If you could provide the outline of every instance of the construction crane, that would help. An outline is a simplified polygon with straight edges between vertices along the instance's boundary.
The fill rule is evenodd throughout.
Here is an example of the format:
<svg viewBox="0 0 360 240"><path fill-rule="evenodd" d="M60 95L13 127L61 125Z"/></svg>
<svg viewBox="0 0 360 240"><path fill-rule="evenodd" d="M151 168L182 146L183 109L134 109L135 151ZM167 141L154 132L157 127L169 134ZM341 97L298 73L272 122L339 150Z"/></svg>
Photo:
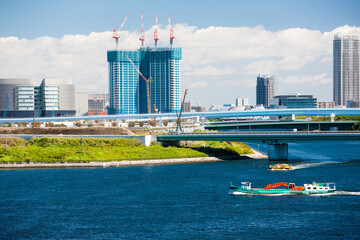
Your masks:
<svg viewBox="0 0 360 240"><path fill-rule="evenodd" d="M157 30L158 24L158 14L156 14L156 23L154 33L155 47L157 46L157 43L159 39L158 36L158 28Z"/></svg>
<svg viewBox="0 0 360 240"><path fill-rule="evenodd" d="M151 112L150 95L149 83L150 83L152 78L146 79L140 71L133 62L128 56L125 52L125 55L129 61L137 71L141 77L145 80L146 84L147 96L147 108L149 115Z"/></svg>
<svg viewBox="0 0 360 240"><path fill-rule="evenodd" d="M181 125L181 117L185 101L186 96L188 91L188 89L186 89L184 94L182 103L181 104L180 113L178 117L177 122L176 132L177 134L180 126L181 129L180 123Z"/></svg>
<svg viewBox="0 0 360 240"><path fill-rule="evenodd" d="M141 35L139 40L141 41L141 45L143 48L144 44L145 36L143 24L143 11L141 11Z"/></svg>
<svg viewBox="0 0 360 240"><path fill-rule="evenodd" d="M172 48L173 42L175 38L174 33L174 31L171 25L170 16L171 15L168 15L168 19L170 27L170 48Z"/></svg>
<svg viewBox="0 0 360 240"><path fill-rule="evenodd" d="M117 27L116 26L114 30L113 31L113 35L112 39L113 37L116 41L116 51L118 48L118 39L120 38L119 33L122 28L124 25L129 15L128 13L125 18L119 28Z"/></svg>
<svg viewBox="0 0 360 240"><path fill-rule="evenodd" d="M9 108L8 106L9 102L10 93L8 93L7 96L5 108L4 115L4 120L6 117L6 115Z"/></svg>

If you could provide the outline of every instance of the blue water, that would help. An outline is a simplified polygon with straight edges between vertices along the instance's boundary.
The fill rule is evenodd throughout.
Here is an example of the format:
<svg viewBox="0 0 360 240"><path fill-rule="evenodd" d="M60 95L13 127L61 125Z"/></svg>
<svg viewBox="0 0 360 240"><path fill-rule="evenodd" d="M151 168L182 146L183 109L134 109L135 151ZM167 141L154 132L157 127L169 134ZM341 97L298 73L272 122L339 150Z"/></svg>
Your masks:
<svg viewBox="0 0 360 240"><path fill-rule="evenodd" d="M269 162L265 160L243 160L205 163L121 167L117 168L5 170L0 170L0 239L195 239L360 239L360 143L340 143L294 144L289 147L290 158L296 170L285 172L268 171ZM294 182L298 185L315 181L328 181L335 182L340 194L325 196L248 196L230 195L228 187L230 182L238 184L242 181L251 181L254 187L263 187L268 184L280 181ZM266 149L266 145L259 145L260 150Z"/></svg>

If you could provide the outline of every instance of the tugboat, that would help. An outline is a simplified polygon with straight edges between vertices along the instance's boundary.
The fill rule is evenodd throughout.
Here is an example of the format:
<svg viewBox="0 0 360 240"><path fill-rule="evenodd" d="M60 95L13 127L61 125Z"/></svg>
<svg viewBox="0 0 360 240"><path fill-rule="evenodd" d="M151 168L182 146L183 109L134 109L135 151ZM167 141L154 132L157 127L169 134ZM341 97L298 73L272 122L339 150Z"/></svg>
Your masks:
<svg viewBox="0 0 360 240"><path fill-rule="evenodd" d="M270 184L263 188L251 188L251 182L242 182L240 186L235 186L230 183L230 194L248 194L263 195L286 194L304 195L305 194L324 194L331 193L336 191L335 183L318 183L314 182L310 184L305 184L302 186L297 186L293 183L280 182L278 183Z"/></svg>
<svg viewBox="0 0 360 240"><path fill-rule="evenodd" d="M269 166L269 170L279 170L283 171L292 170L292 166L288 164L278 164L280 163L272 165Z"/></svg>

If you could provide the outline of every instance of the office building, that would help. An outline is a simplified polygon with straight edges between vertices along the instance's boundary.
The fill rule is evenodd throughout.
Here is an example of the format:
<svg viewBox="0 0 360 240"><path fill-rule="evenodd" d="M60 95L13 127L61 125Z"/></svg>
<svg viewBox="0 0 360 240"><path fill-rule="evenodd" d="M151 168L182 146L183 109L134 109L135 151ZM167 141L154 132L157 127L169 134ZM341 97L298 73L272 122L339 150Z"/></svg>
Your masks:
<svg viewBox="0 0 360 240"><path fill-rule="evenodd" d="M7 118L33 117L34 114L36 117L53 116L55 117L60 116L70 116L75 115L75 86L73 85L71 80L55 79L0 79L0 112L1 116L4 116L5 109L7 108L6 113Z"/></svg>
<svg viewBox="0 0 360 240"><path fill-rule="evenodd" d="M183 112L191 112L191 102L184 102L183 108Z"/></svg>
<svg viewBox="0 0 360 240"><path fill-rule="evenodd" d="M317 103L317 98L314 98L313 95L304 95L296 94L294 95L282 95L274 96L274 98L270 100L271 106L271 107L276 108L317 108L318 104Z"/></svg>
<svg viewBox="0 0 360 240"><path fill-rule="evenodd" d="M150 105L151 112L157 109L159 113L175 112L180 110L181 70L181 65L182 53L181 48L141 48L136 51L108 51L109 75L109 114L127 114L148 113L146 81L138 74L137 67L146 79L151 78L149 85ZM134 67L127 57L129 57L136 67Z"/></svg>
<svg viewBox="0 0 360 240"><path fill-rule="evenodd" d="M333 108L335 107L335 103L333 102L323 102L325 101L321 102L319 100L318 104L318 108Z"/></svg>
<svg viewBox="0 0 360 240"><path fill-rule="evenodd" d="M272 76L266 75L259 76L257 77L256 94L256 105L270 106L269 105L269 99L273 98L275 94L275 76L271 75Z"/></svg>
<svg viewBox="0 0 360 240"><path fill-rule="evenodd" d="M358 36L342 36L342 37L335 35L333 42L333 98L336 106L345 106L347 101L347 100L354 101L360 99L359 93L360 89L359 66L359 41Z"/></svg>
<svg viewBox="0 0 360 240"><path fill-rule="evenodd" d="M238 97L237 99L236 97L236 102L235 106L238 107L244 107L249 105L249 99L247 98L242 98Z"/></svg>
<svg viewBox="0 0 360 240"><path fill-rule="evenodd" d="M108 104L108 98L109 94L105 93L89 93L88 96L88 115L106 115L108 114L107 110Z"/></svg>
<svg viewBox="0 0 360 240"><path fill-rule="evenodd" d="M88 92L86 89L76 88L75 95L75 100L76 116L82 116L87 115L88 111Z"/></svg>

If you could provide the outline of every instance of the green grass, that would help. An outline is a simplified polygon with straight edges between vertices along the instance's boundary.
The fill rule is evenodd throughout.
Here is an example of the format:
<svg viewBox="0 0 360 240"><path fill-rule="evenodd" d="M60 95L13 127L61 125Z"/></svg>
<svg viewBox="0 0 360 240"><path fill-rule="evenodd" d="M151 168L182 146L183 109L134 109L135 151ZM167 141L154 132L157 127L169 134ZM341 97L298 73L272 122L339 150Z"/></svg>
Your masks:
<svg viewBox="0 0 360 240"><path fill-rule="evenodd" d="M18 138L8 138L7 141L8 146L6 150L5 138L0 138L0 163L20 163L24 162L43 163L49 163L66 162L70 163L81 162L134 160L163 159L182 158L205 157L210 156L206 152L196 150L196 146L188 147L164 147L154 144L149 147L145 147L141 142L136 139L129 140L123 139L78 138L34 138L28 141ZM246 145L241 143L213 142L199 142L197 146L202 147L205 144L207 148L224 149L229 152L237 154L243 154L252 153L251 149Z"/></svg>

